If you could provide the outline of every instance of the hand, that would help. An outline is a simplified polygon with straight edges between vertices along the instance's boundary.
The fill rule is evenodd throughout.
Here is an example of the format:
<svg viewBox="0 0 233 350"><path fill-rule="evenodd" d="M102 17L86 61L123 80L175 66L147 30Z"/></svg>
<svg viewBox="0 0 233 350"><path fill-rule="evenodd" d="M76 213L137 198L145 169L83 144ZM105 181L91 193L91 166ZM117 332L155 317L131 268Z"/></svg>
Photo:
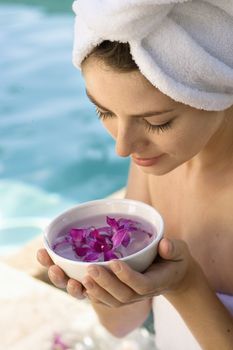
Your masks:
<svg viewBox="0 0 233 350"><path fill-rule="evenodd" d="M111 307L118 307L133 303L162 294L165 295L173 295L177 293L184 292L193 282L193 276L197 276L194 272L198 271L199 266L192 257L190 253L187 245L184 241L178 240L172 240L164 238L160 242L158 248L159 257L156 260L144 273L139 273L130 268L127 264L117 260L109 262L110 271L98 265L93 265L88 268L88 274L82 281L87 291L88 296L92 302L102 304ZM118 272L113 268L117 266L121 269ZM97 272L99 276L94 276L92 272Z"/></svg>
<svg viewBox="0 0 233 350"><path fill-rule="evenodd" d="M61 268L54 264L50 257L45 249L40 249L37 253L37 259L43 266L48 268L48 275L51 281L56 287L66 289L67 291L70 295L79 299L84 299L85 297L83 294L84 290L82 284L77 281L73 279L69 279L65 274Z"/></svg>
<svg viewBox="0 0 233 350"><path fill-rule="evenodd" d="M44 248L38 251L37 258L42 265L49 268L48 273L50 279L54 285L60 288L66 288L69 294L79 299L83 299L87 295L91 301L97 304L101 304L111 307L118 307L137 302L157 295L169 293L177 293L187 288L191 282L192 271L196 265L194 260L190 254L186 242L179 240L172 240L164 238L160 242L158 248L158 256L153 264L143 273L139 273L130 268L127 264L116 260L109 262L110 271L98 265L93 265L88 268L88 274L82 281L83 285L74 279L69 279L62 270L56 264L55 266ZM117 264L122 269L117 273L114 268ZM98 278L93 275L94 271L98 271Z"/></svg>

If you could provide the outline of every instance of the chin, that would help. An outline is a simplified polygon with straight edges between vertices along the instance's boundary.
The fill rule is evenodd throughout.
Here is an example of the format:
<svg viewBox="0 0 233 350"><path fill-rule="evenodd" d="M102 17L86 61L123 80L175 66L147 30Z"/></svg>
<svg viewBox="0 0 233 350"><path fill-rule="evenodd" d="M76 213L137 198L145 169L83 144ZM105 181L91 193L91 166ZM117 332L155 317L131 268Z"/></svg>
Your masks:
<svg viewBox="0 0 233 350"><path fill-rule="evenodd" d="M165 166L160 166L162 167L156 166L145 167L139 166L139 167L145 174L158 176L162 176L167 174L171 172L177 168L183 163L179 164L172 164Z"/></svg>

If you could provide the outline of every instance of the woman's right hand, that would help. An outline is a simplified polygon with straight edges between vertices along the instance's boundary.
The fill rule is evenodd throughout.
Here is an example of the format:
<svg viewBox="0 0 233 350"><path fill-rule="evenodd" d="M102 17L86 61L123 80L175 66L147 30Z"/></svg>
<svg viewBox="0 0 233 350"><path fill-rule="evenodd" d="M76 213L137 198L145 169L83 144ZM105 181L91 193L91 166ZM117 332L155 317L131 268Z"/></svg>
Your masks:
<svg viewBox="0 0 233 350"><path fill-rule="evenodd" d="M47 268L48 268L48 274L49 278L54 285L59 288L66 289L69 294L74 297L80 299L84 299L85 297L86 296L82 293L86 291L85 290L81 283L73 279L70 279L64 272L61 268L54 264L47 252L46 249L39 249L37 253L37 260L38 260L40 264Z"/></svg>

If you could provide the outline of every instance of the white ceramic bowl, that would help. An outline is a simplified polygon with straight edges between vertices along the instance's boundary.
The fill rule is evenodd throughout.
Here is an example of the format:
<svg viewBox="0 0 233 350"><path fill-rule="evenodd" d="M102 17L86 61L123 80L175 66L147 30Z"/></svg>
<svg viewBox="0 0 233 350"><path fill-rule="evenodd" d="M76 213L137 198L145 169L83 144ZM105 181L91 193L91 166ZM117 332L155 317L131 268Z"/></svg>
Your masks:
<svg viewBox="0 0 233 350"><path fill-rule="evenodd" d="M88 262L74 261L60 256L51 249L51 245L53 244L55 238L62 230L71 228L80 219L92 218L93 216L100 215L122 214L126 216L131 215L141 218L150 223L155 229L157 233L154 240L147 246L141 250L135 253L120 259L119 260L123 261L135 270L139 272L142 272L150 266L157 254L157 246L163 235L164 225L161 215L152 207L142 202L128 199L102 199L84 203L76 206L66 211L54 219L46 228L44 232L44 245L53 262L57 265L71 278L73 278L81 282L83 278L87 273L87 267L92 264L97 264L108 268L108 261L102 262Z"/></svg>

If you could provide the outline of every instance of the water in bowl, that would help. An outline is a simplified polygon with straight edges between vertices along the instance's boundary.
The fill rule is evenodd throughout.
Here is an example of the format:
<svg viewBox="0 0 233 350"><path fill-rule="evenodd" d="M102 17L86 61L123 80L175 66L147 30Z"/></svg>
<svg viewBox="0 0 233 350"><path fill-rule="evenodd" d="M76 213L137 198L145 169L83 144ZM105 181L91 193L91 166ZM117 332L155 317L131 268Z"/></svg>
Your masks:
<svg viewBox="0 0 233 350"><path fill-rule="evenodd" d="M156 233L155 227L145 220L136 216L120 214L103 215L100 215L78 221L71 226L67 227L63 231L59 233L52 244L52 249L61 256L72 260L81 261L105 261L113 259L122 258L133 254L141 250L150 244L154 240ZM124 235L121 244L117 244L113 246L113 240L114 232L116 238L116 231L118 236L122 233ZM96 233L95 229L98 229L98 232L101 238L97 241L94 237ZM82 232L73 230L72 229L84 230Z"/></svg>

